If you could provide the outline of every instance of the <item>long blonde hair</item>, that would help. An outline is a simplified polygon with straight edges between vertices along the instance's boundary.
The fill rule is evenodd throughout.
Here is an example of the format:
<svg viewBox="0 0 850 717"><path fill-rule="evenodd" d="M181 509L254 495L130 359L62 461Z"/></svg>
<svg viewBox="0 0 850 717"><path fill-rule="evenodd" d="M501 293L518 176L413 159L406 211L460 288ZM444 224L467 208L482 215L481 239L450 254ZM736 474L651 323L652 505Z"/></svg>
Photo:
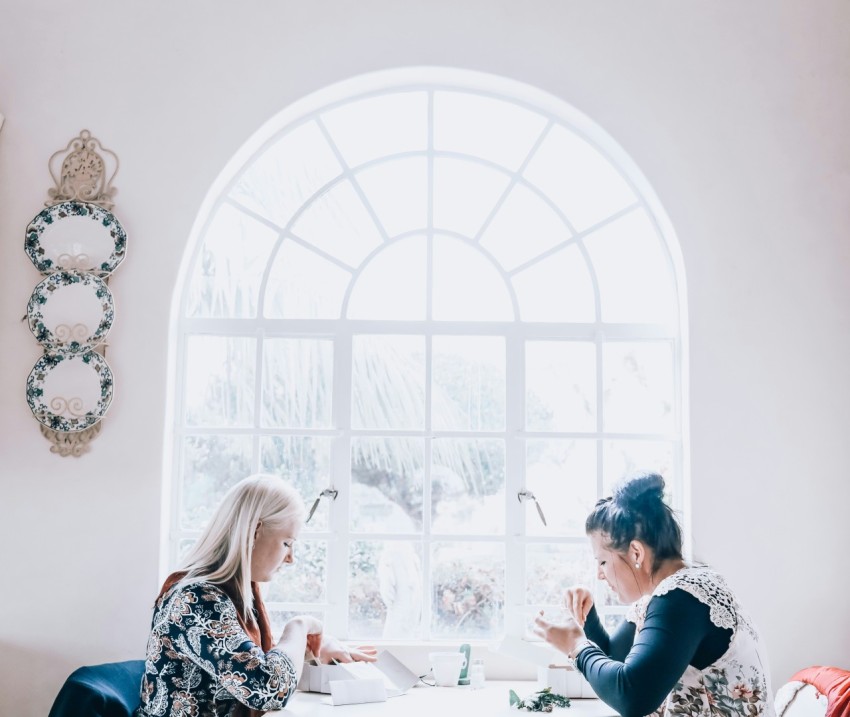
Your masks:
<svg viewBox="0 0 850 717"><path fill-rule="evenodd" d="M302 498L288 483L278 476L259 474L245 478L233 486L225 495L208 524L185 558L179 570L187 572L178 584L182 586L203 580L216 584L231 583L242 600L243 618L253 622L253 603L251 567L255 533L260 522L272 529L280 529L304 520L305 508Z"/></svg>

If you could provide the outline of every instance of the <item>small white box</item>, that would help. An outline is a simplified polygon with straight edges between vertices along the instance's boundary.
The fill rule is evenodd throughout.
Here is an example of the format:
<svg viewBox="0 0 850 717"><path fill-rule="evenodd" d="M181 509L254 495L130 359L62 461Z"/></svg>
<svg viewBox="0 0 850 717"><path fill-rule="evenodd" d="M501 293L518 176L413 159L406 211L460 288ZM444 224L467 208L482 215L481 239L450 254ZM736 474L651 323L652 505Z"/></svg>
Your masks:
<svg viewBox="0 0 850 717"><path fill-rule="evenodd" d="M593 698L597 696L590 685L581 673L573 668L568 666L551 665L547 667L538 667L538 686L542 689L549 687L553 693L566 697L579 699L584 698Z"/></svg>
<svg viewBox="0 0 850 717"><path fill-rule="evenodd" d="M419 678L390 653L385 650L378 655L375 663L359 662L332 664L317 664L313 661L305 664L297 687L303 691L318 692L332 695L330 681L357 681L380 680L384 686L387 697L393 697L404 693L418 682Z"/></svg>

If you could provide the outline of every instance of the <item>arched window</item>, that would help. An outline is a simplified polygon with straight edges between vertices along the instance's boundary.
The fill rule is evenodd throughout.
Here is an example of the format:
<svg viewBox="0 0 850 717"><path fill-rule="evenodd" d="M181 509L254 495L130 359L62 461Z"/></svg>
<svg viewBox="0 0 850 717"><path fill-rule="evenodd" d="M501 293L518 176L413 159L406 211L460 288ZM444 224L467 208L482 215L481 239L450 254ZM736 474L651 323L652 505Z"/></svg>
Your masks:
<svg viewBox="0 0 850 717"><path fill-rule="evenodd" d="M342 83L299 103L268 124L224 174L201 216L184 277L178 322L171 559L197 534L225 489L254 471L276 473L294 482L309 504L329 488L298 543L297 566L281 572L266 598L277 621L294 611L320 614L333 634L362 639L489 638L523 629L537 608L558 605L565 586L596 583L582 522L595 501L624 473L640 467L664 473L675 505L683 507L683 294L674 238L648 185L619 148L593 123L551 96L518 83L475 73L424 68L381 73ZM612 623L623 610L598 584L597 603Z"/></svg>

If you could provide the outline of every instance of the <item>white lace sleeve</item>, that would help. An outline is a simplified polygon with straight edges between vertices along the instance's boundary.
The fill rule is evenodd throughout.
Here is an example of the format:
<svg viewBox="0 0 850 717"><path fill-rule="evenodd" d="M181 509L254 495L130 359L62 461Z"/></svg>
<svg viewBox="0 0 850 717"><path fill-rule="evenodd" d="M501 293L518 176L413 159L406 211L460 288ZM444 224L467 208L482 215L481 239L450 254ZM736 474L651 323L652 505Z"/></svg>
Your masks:
<svg viewBox="0 0 850 717"><path fill-rule="evenodd" d="M648 597L643 597L629 606L625 615L625 620L639 627L642 626L643 617L645 616L646 608L648 601Z"/></svg>
<svg viewBox="0 0 850 717"><path fill-rule="evenodd" d="M718 573L706 568L685 568L663 580L654 591L652 595L663 595L675 589L681 589L692 595L702 603L708 606L710 619L713 624L721 628L736 630L738 622L738 612L737 601L723 578Z"/></svg>

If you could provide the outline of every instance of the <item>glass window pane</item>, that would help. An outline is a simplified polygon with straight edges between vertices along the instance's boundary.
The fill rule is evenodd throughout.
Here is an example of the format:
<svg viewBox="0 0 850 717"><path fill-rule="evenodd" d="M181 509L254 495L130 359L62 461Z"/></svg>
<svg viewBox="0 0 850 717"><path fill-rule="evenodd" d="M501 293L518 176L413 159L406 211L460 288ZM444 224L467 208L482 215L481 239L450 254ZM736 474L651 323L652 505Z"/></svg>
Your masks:
<svg viewBox="0 0 850 717"><path fill-rule="evenodd" d="M218 209L205 233L200 252L194 261L194 266L187 290L186 315L192 317L220 317L251 318L257 316L260 284L272 248L279 235L265 225L226 204Z"/></svg>
<svg viewBox="0 0 850 717"><path fill-rule="evenodd" d="M327 128L349 167L353 167L370 160L392 154L414 151L425 151L427 144L427 95L424 91L402 92L390 93L346 103L322 114L322 121Z"/></svg>
<svg viewBox="0 0 850 717"><path fill-rule="evenodd" d="M526 487L534 493L542 509L548 525L544 527L531 500L524 503L527 535L546 535L561 534L584 537L584 524L597 499L596 456L596 441L588 439L566 439L538 440L527 440L526 455Z"/></svg>
<svg viewBox="0 0 850 717"><path fill-rule="evenodd" d="M616 594L607 583L597 580L596 582L595 597L595 603L601 607L619 606L624 605L620 601Z"/></svg>
<svg viewBox="0 0 850 717"><path fill-rule="evenodd" d="M585 260L577 246L570 245L514 275L512 280L518 299L521 318L525 321L554 322L594 322L596 316L594 287Z"/></svg>
<svg viewBox="0 0 850 717"><path fill-rule="evenodd" d="M251 474L252 440L250 436L202 435L185 436L182 443L180 481L180 511L179 520L181 528L188 530L200 530L204 528L224 495L231 486Z"/></svg>
<svg viewBox="0 0 850 717"><path fill-rule="evenodd" d="M299 208L316 192L340 173L342 168L317 125L312 121L287 132L248 166L236 183L229 197L273 222L279 227L284 228Z"/></svg>
<svg viewBox="0 0 850 717"><path fill-rule="evenodd" d="M506 379L506 356L505 341L503 337L469 336L435 336L432 341L432 424L435 430L488 431L504 430L505 424Z"/></svg>
<svg viewBox="0 0 850 717"><path fill-rule="evenodd" d="M524 263L533 259L561 242L568 240L571 236L568 228L561 217L538 195L522 184L518 184L513 187L491 222L485 229L480 240L482 247L490 251L506 270L511 270Z"/></svg>
<svg viewBox="0 0 850 717"><path fill-rule="evenodd" d="M658 433L671 433L674 429L673 357L671 344L667 342L611 342L603 345L603 423L605 432Z"/></svg>
<svg viewBox="0 0 850 717"><path fill-rule="evenodd" d="M424 428L425 401L425 337L409 336L382 336L363 335L352 338L352 428L357 429L387 429L396 430Z"/></svg>
<svg viewBox="0 0 850 717"><path fill-rule="evenodd" d="M613 634L625 620L625 615L621 613L609 613L604 615L603 623L606 630L611 634Z"/></svg>
<svg viewBox="0 0 850 717"><path fill-rule="evenodd" d="M531 182L539 186L563 211L576 230L583 231L614 213L637 201L637 197L619 172L601 152L575 133L561 126L555 126L547 136L524 171L524 176Z"/></svg>
<svg viewBox="0 0 850 717"><path fill-rule="evenodd" d="M326 598L327 570L327 541L298 539L294 544L294 565L283 564L270 582L265 599L269 602L324 602Z"/></svg>
<svg viewBox="0 0 850 717"><path fill-rule="evenodd" d="M458 321L512 321L514 317L513 305L506 281L497 268L480 250L461 240L443 236L435 236L433 246L433 318L437 320Z"/></svg>
<svg viewBox="0 0 850 717"><path fill-rule="evenodd" d="M554 543L539 543L529 544L526 549L526 605L545 607L548 606L560 608L563 604L564 593L569 588L582 584L592 590L594 585L595 565L589 545L586 540L581 543L558 544Z"/></svg>
<svg viewBox="0 0 850 717"><path fill-rule="evenodd" d="M401 159L385 161L357 172L355 179L360 185L387 235L392 238L406 232L423 229L428 226L427 215L428 199L427 160L423 157L410 157Z"/></svg>
<svg viewBox="0 0 850 717"><path fill-rule="evenodd" d="M491 639L504 634L505 568L505 551L503 543L457 542L436 542L431 545L431 576L432 606L431 637L456 640L463 638Z"/></svg>
<svg viewBox="0 0 850 717"><path fill-rule="evenodd" d="M183 379L186 423L193 426L249 426L253 423L255 386L256 342L252 337L196 336L187 336L186 347L186 371Z"/></svg>
<svg viewBox="0 0 850 717"><path fill-rule="evenodd" d="M353 541L350 548L349 595L349 638L372 639L418 639L422 637L422 611L423 585L421 544L408 541Z"/></svg>
<svg viewBox="0 0 850 717"><path fill-rule="evenodd" d="M600 291L602 319L607 322L673 322L677 314L677 299L673 282L673 270L659 236L645 211L632 212L586 237L585 243L597 276Z"/></svg>
<svg viewBox="0 0 850 717"><path fill-rule="evenodd" d="M263 342L263 375L262 416L263 426L307 428L331 428L332 422L333 341L328 340L285 338L268 338Z"/></svg>
<svg viewBox="0 0 850 717"><path fill-rule="evenodd" d="M426 238L417 236L395 241L389 244L364 267L351 292L347 312L349 319L389 320L424 320L426 315Z"/></svg>
<svg viewBox="0 0 850 717"><path fill-rule="evenodd" d="M315 437L291 436L262 436L260 440L260 464L262 472L279 475L292 484L304 500L308 510L321 491L330 485L330 439ZM305 527L305 531L327 530L331 502L327 499L322 499L309 523Z"/></svg>
<svg viewBox="0 0 850 717"><path fill-rule="evenodd" d="M437 151L459 152L488 159L513 170L517 169L526 158L547 123L543 116L509 102L467 92L439 91L434 93L434 146Z"/></svg>
<svg viewBox="0 0 850 717"><path fill-rule="evenodd" d="M434 174L434 218L433 223L436 228L459 233L470 239L476 236L508 185L510 179L507 175L492 168L472 161L446 158L435 158L433 170Z"/></svg>
<svg viewBox="0 0 850 717"><path fill-rule="evenodd" d="M460 439L435 439L431 441L432 453L431 487L432 517L431 532L439 534L463 534L496 535L503 534L505 529L505 448L503 440Z"/></svg>
<svg viewBox="0 0 850 717"><path fill-rule="evenodd" d="M340 317L343 298L352 276L349 271L287 238L278 251L268 277L264 301L264 315L269 318L300 319L334 319Z"/></svg>
<svg viewBox="0 0 850 717"><path fill-rule="evenodd" d="M639 471L657 472L665 477L668 488L673 474L673 446L670 442L635 440L610 440L603 442L603 496L611 495L615 485L625 477Z"/></svg>
<svg viewBox="0 0 850 717"><path fill-rule="evenodd" d="M595 431L597 410L596 385L596 349L594 344L587 342L531 341L526 344L526 426L529 431Z"/></svg>
<svg viewBox="0 0 850 717"><path fill-rule="evenodd" d="M423 506L424 445L422 439L390 437L358 438L352 440L351 466L352 480L350 503L350 529L355 532L386 533L413 533L422 531Z"/></svg>
<svg viewBox="0 0 850 717"><path fill-rule="evenodd" d="M349 181L335 184L330 190L314 200L298 218L292 228L292 233L301 239L308 242L323 252L332 255L352 267L356 267L383 241L376 225Z"/></svg>

